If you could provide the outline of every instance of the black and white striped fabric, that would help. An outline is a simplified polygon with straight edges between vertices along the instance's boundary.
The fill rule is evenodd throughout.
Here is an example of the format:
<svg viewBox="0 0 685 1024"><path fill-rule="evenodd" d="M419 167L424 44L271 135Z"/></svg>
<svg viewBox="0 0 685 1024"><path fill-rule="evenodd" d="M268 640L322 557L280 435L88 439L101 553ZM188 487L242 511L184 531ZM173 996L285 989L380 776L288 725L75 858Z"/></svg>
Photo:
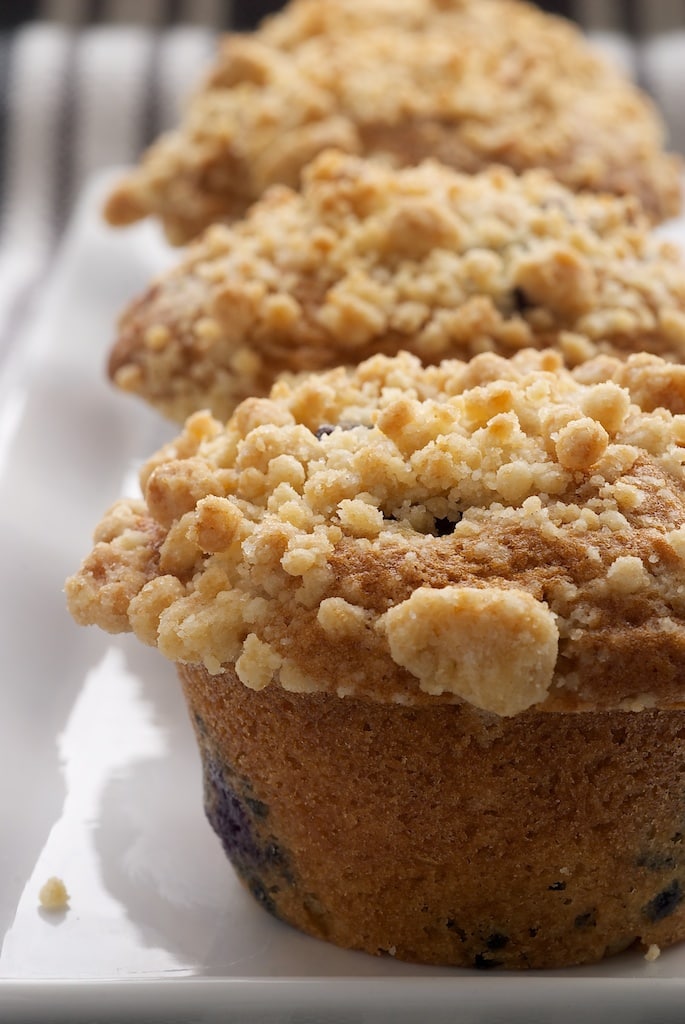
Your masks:
<svg viewBox="0 0 685 1024"><path fill-rule="evenodd" d="M263 15L282 6L273 0L46 0L0 3L0 371L38 288L48 272L73 204L88 177L105 167L132 163L149 140L177 121L180 105L210 57L219 31L251 28ZM685 153L685 0L550 0L539 5L578 20L608 54L656 98L669 123L672 147Z"/></svg>

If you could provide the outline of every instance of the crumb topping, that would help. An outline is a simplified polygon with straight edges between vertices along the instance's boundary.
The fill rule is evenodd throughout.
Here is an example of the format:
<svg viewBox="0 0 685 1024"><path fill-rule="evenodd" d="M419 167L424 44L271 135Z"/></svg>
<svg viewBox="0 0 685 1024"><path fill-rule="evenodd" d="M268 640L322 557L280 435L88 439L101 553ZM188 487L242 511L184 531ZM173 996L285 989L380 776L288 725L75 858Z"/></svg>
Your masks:
<svg viewBox="0 0 685 1024"><path fill-rule="evenodd" d="M467 177L431 161L399 171L329 150L307 168L301 193L278 187L262 199L239 225L213 227L176 268L162 276L122 317L109 371L119 387L142 396L179 423L203 407L225 420L243 397L266 394L277 375L357 363L374 354L409 350L430 364L447 357L467 358L489 349L507 357L526 347L555 347L572 366L603 353L622 356L642 350L685 362L685 268L677 249L653 237L634 200L586 194L577 197L543 171L531 171L520 177L500 168ZM593 426L590 447L603 443ZM602 413L589 412L602 425ZM602 404L601 390L591 401Z"/></svg>
<svg viewBox="0 0 685 1024"><path fill-rule="evenodd" d="M67 586L69 607L77 621L113 631L129 629L174 661L205 665L212 674L233 663L244 685L257 689L276 683L294 692L327 691L388 702L467 701L496 714L511 715L533 706L549 710L682 706L685 657L685 416L656 405L670 379L675 392L682 388L681 369L653 357L633 356L626 364L606 357L570 372L556 352L526 350L507 360L488 352L467 363L451 360L425 369L413 355L375 356L357 366L274 385L270 398L247 399L225 426L204 412L191 417L181 435L150 460L140 475L145 501L122 501L105 516L96 533L96 546ZM631 399L625 380L645 399L645 409Z"/></svg>
<svg viewBox="0 0 685 1024"><path fill-rule="evenodd" d="M238 216L274 182L296 186L303 166L329 146L411 165L430 155L469 174L497 162L519 171L545 166L573 190L594 190L637 195L655 220L677 213L680 193L677 161L663 152L663 124L647 98L595 52L573 25L515 0L347 0L294 0L253 34L227 36L202 87L196 92L178 129L161 137L111 195L105 212L112 223L125 224L149 214L159 217L173 243L184 243L214 221Z"/></svg>
<svg viewBox="0 0 685 1024"><path fill-rule="evenodd" d="M525 591L492 587L485 589L455 586L448 586L438 590L427 587L418 588L408 599L389 609L377 625L385 629L392 659L418 678L422 690L430 694L452 693L483 709L507 716L519 713L547 697L556 661L559 636L554 616L544 604Z"/></svg>

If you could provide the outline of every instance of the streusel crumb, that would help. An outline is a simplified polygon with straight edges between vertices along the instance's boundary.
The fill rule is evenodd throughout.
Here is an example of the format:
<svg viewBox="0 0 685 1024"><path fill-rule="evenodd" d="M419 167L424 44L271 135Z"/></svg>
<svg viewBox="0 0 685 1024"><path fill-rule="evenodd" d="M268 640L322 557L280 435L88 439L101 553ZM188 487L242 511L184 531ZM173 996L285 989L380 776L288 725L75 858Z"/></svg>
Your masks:
<svg viewBox="0 0 685 1024"><path fill-rule="evenodd" d="M39 892L39 901L41 909L50 912L59 912L67 909L69 901L69 895L65 885L61 878L54 876L48 879L41 888Z"/></svg>
<svg viewBox="0 0 685 1024"><path fill-rule="evenodd" d="M514 0L295 0L252 35L227 36L203 85L191 100L180 128L161 137L111 195L105 212L112 223L125 224L150 214L160 218L171 241L182 244L219 219L237 217L273 183L297 186L301 168L323 149L330 147L409 165L429 156L471 174L493 164L507 165L519 172L531 167L547 167L572 190L592 190L637 195L653 219L663 219L678 211L680 195L677 160L663 153L663 126L649 99L599 56L573 25Z"/></svg>
<svg viewBox="0 0 685 1024"><path fill-rule="evenodd" d="M258 690L275 683L295 692L324 691L410 704L465 701L499 715L514 715L529 707L562 710L682 706L685 662L685 489L685 417L662 406L662 397L682 395L682 368L642 355L622 363L606 356L570 372L553 351L525 350L508 360L491 353L425 368L412 354L373 357L357 366L274 385L269 399L249 399L224 426L204 412L190 418L181 436L154 456L140 474L145 501L122 501L99 524L95 548L66 586L70 610L78 622L116 631L129 629L176 662L203 665L213 674L233 664L243 685Z"/></svg>
<svg viewBox="0 0 685 1024"><path fill-rule="evenodd" d="M644 350L678 361L685 361L685 268L675 248L653 238L634 200L572 194L545 172L532 171L520 177L501 169L467 177L431 161L398 172L358 158L327 151L306 170L301 194L285 188L274 189L235 227L214 226L177 267L164 275L124 314L110 362L110 375L122 389L138 394L179 423L195 410L207 408L224 420L243 397L266 394L277 375L354 364L378 352L413 351L425 364L490 350L509 356L526 347L555 347L572 366L604 352L621 356ZM620 414L608 389L591 400L607 406L605 413L588 411L599 424ZM589 456L602 437L587 438Z"/></svg>

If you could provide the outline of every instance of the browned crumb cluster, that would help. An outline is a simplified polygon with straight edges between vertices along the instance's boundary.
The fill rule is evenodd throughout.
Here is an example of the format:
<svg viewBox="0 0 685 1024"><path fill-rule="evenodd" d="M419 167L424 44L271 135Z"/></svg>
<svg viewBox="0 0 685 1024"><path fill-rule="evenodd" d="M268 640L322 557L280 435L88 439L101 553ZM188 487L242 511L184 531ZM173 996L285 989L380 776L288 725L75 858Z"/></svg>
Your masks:
<svg viewBox="0 0 685 1024"><path fill-rule="evenodd" d="M216 220L237 217L274 182L296 186L302 167L329 145L404 165L431 156L470 174L498 162L519 171L544 166L573 190L591 189L638 196L653 219L664 219L678 210L680 194L676 159L663 153L663 125L647 98L596 55L574 26L514 0L295 0L252 36L230 36L223 43L213 69L189 105L180 129L161 137L110 197L106 213L112 223L125 224L150 214L160 218L171 241L182 244Z"/></svg>
<svg viewBox="0 0 685 1024"><path fill-rule="evenodd" d="M374 357L353 370L338 369L294 383L278 382L269 399L246 400L225 427L205 413L190 418L181 436L151 460L141 474L145 500L120 502L103 520L96 534L96 547L67 587L70 609L76 620L114 631L129 630L176 662L204 665L213 674L232 664L245 686L258 690L274 682L292 692L323 691L396 703L465 702L506 717L527 709L680 707L685 656L685 491L685 415L670 410L683 408L683 369L642 354L623 363L605 356L571 373L556 353L527 350L509 360L490 354L425 368L410 354Z"/></svg>
<svg viewBox="0 0 685 1024"><path fill-rule="evenodd" d="M685 360L685 268L677 249L651 236L634 200L572 194L542 170L518 177L502 168L467 177L431 161L398 171L329 150L307 169L301 194L281 187L268 193L239 225L213 227L176 268L162 276L123 316L109 371L119 387L144 397L165 414L181 423L191 412L206 408L224 420L244 397L266 394L277 375L356 363L377 352L412 351L425 363L492 350L508 357L524 347L556 347L572 366L602 352L623 355L645 349L677 361Z"/></svg>

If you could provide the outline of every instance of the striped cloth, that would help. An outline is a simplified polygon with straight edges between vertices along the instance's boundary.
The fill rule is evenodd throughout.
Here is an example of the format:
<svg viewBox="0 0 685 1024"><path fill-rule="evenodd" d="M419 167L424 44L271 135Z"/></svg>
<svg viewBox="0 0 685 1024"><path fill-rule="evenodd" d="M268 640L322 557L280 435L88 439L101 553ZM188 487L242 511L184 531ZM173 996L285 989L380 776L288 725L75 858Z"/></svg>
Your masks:
<svg viewBox="0 0 685 1024"><path fill-rule="evenodd" d="M105 167L132 163L148 140L176 121L182 100L210 57L216 36L210 28L190 25L160 31L135 25L97 25L82 29L37 20L0 37L0 154L0 369L18 335L37 289L46 278L76 197L89 177Z"/></svg>
<svg viewBox="0 0 685 1024"><path fill-rule="evenodd" d="M114 0L48 0L0 2L0 371L19 339L35 295L48 274L75 199L90 175L108 166L130 164L153 137L177 121L180 105L210 58L218 31L248 27L279 4L271 0ZM577 19L588 29L599 45L657 99L669 123L672 147L685 152L685 0L560 0L539 5Z"/></svg>

